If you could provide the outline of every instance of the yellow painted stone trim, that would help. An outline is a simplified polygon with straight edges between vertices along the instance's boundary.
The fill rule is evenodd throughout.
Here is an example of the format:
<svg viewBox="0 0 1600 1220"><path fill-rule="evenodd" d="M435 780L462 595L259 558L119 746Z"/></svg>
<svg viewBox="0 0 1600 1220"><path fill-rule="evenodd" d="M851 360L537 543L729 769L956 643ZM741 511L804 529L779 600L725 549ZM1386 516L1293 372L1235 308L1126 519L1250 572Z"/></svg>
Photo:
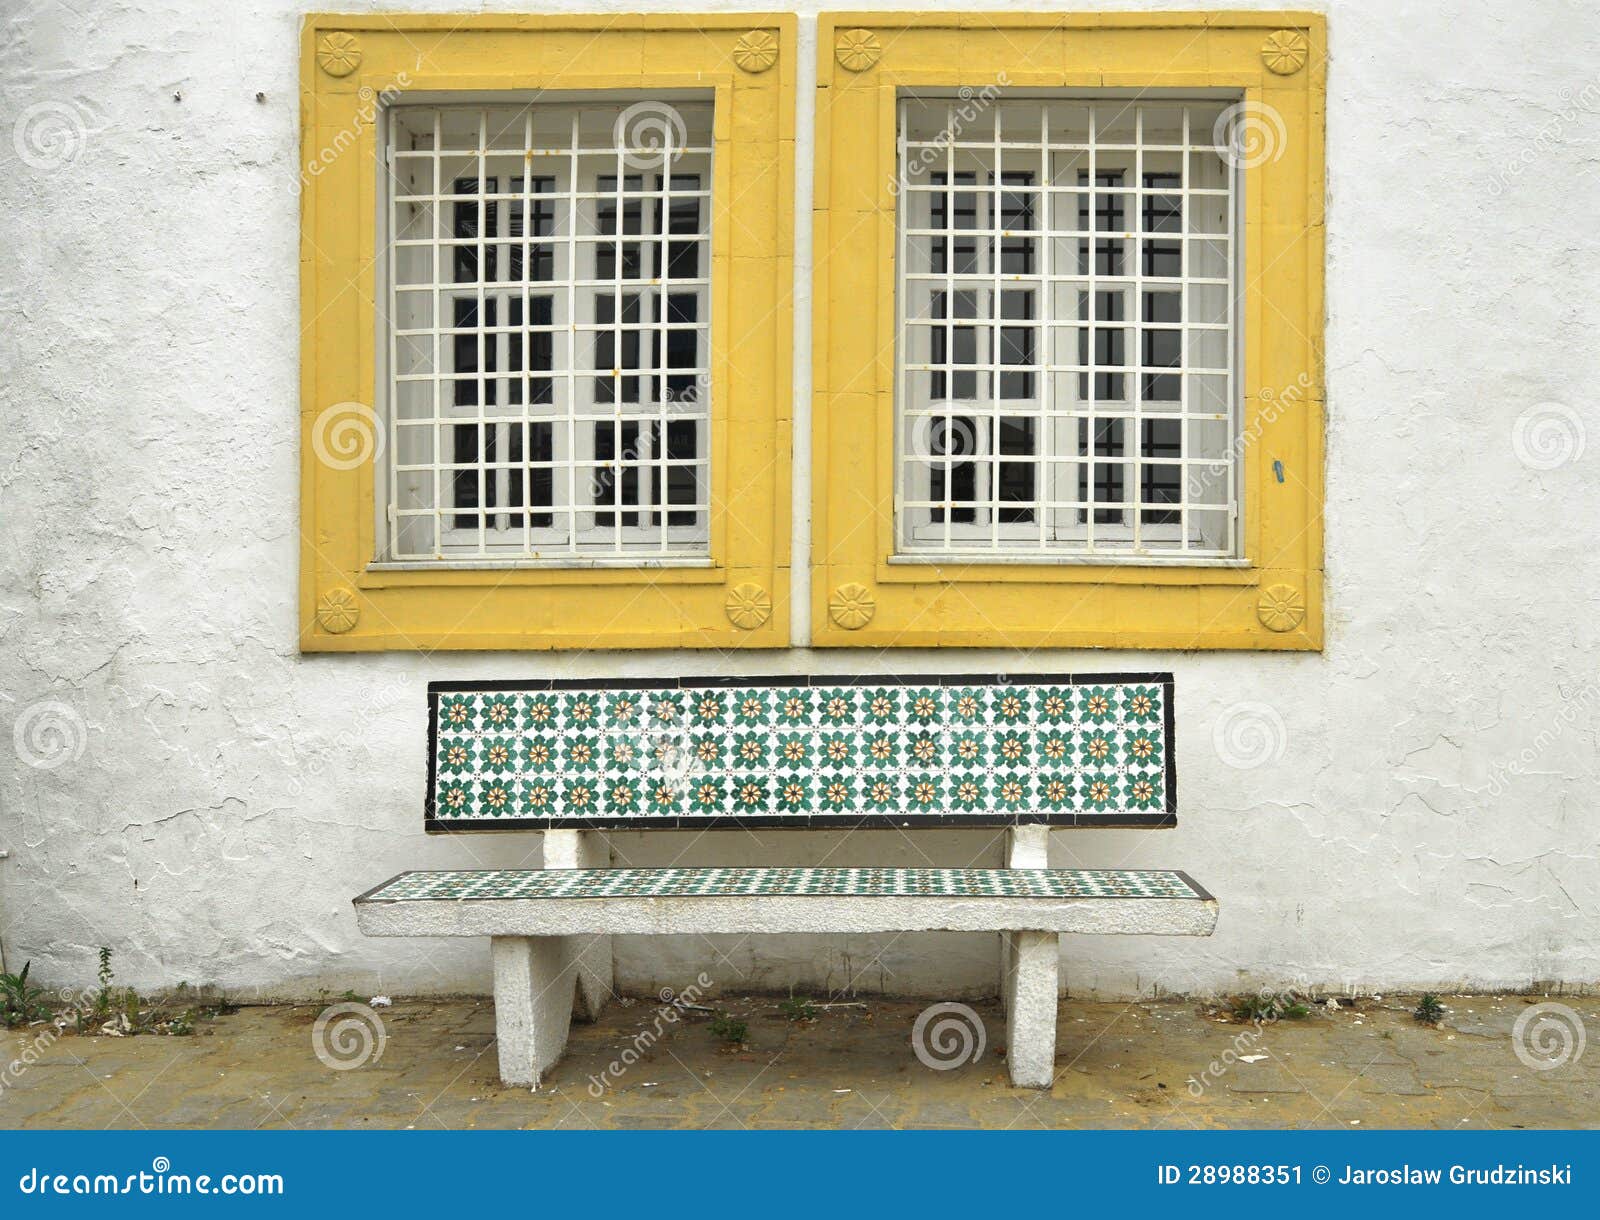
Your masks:
<svg viewBox="0 0 1600 1220"><path fill-rule="evenodd" d="M818 646L1106 647L1162 649L1321 649L1323 638L1322 584L1325 18L1306 12L1098 13L910 12L826 13L819 19L815 214L812 621ZM900 90L981 88L1002 78L1013 88L1076 90L1149 88L1228 91L1248 106L1267 107L1281 120L1283 137L1272 153L1244 170L1241 248L1247 273L1238 310L1243 352L1242 563L1232 566L908 563L894 561L895 293L895 121ZM847 627L834 612L838 589L860 587L873 607L869 619ZM879 48L869 65L841 52L862 43L861 34ZM1286 608L1271 590L1293 590Z"/></svg>
<svg viewBox="0 0 1600 1220"><path fill-rule="evenodd" d="M370 13L308 16L303 22L301 50L301 496L300 641L303 650L781 647L788 644L794 115L794 15L743 13L587 15ZM376 379L381 253L377 241L381 109L420 92L622 91L646 96L670 89L692 91L714 101L711 267L711 554L708 562L678 567L394 567L376 564L383 466L382 389ZM727 608L737 588L766 590L767 612L736 623ZM329 429L346 417L373 430L365 447L333 442Z"/></svg>

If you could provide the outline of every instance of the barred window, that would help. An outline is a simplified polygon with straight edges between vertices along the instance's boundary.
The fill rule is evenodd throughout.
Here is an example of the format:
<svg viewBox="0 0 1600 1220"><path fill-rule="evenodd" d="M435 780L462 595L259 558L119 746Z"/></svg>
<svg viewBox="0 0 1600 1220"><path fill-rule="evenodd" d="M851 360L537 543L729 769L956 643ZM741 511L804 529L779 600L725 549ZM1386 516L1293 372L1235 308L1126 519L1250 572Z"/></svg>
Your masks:
<svg viewBox="0 0 1600 1220"><path fill-rule="evenodd" d="M908 556L956 555L1007 558L1127 557L1189 561L1236 557L1239 528L1234 281L1237 270L1234 171L1224 146L1224 103L1114 99L1006 101L979 98L902 98L899 112L897 550Z"/></svg>
<svg viewBox="0 0 1600 1220"><path fill-rule="evenodd" d="M616 102L394 107L388 117L388 468L387 559L574 563L703 558L709 554L709 372L711 103Z"/></svg>

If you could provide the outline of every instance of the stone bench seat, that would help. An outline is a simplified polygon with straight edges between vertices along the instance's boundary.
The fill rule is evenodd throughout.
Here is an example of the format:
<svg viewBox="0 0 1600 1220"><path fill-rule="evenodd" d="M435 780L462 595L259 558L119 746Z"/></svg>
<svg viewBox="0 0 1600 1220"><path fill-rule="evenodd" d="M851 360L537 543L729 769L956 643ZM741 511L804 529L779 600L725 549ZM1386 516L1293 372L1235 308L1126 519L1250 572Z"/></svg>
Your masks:
<svg viewBox="0 0 1600 1220"><path fill-rule="evenodd" d="M1216 922L1216 901L1181 871L1051 869L806 867L706 867L406 872L355 900L359 927L370 935L542 935L747 932L870 932L948 930L1209 934Z"/></svg>

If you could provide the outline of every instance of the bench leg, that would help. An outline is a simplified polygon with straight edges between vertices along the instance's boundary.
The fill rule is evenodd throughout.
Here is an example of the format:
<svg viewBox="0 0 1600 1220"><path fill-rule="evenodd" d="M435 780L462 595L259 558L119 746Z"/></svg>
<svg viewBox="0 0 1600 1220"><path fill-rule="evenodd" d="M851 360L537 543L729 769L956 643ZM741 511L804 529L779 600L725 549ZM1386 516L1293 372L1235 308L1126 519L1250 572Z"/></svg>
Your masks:
<svg viewBox="0 0 1600 1220"><path fill-rule="evenodd" d="M491 938L494 973L495 1020L500 1076L503 1084L538 1087L541 1077L560 1059L567 1041L578 972L575 938L495 936Z"/></svg>
<svg viewBox="0 0 1600 1220"><path fill-rule="evenodd" d="M1005 867L1009 869L1044 869L1048 867L1049 826L1035 824L1024 824L1008 828L1004 846ZM1011 1000L1012 978L1015 967L1015 950L1011 933L1000 933L1000 982L999 989L1002 1005L1008 1012Z"/></svg>
<svg viewBox="0 0 1600 1220"><path fill-rule="evenodd" d="M611 936L585 936L570 938L577 942L579 978L575 1014L578 1019L588 1022L597 1020L613 994L614 974ZM548 869L569 868L607 868L610 864L609 844L597 831L551 830L544 834L544 867Z"/></svg>
<svg viewBox="0 0 1600 1220"><path fill-rule="evenodd" d="M1053 1083L1054 1073L1059 963L1059 933L1020 931L1005 935L1007 962L1005 1000L1007 1019L1007 1060L1012 1084L1017 1087L1049 1088Z"/></svg>

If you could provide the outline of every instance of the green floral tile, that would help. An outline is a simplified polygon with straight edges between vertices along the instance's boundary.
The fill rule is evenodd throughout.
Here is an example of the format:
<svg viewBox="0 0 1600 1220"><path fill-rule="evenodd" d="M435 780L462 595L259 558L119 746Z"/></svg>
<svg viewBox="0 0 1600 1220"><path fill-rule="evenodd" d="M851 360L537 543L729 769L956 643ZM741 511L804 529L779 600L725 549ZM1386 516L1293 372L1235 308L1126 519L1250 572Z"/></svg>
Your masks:
<svg viewBox="0 0 1600 1220"><path fill-rule="evenodd" d="M513 821L626 823L660 819L803 820L849 824L864 817L936 822L941 819L1113 823L1120 817L1160 819L1169 811L1170 743L1166 738L1168 688L1164 681L1064 680L994 683L974 679L885 684L795 684L637 689L618 687L437 692L431 816L452 827Z"/></svg>
<svg viewBox="0 0 1600 1220"><path fill-rule="evenodd" d="M800 896L1088 899L1105 898L1201 900L1207 898L1179 872L1148 870L800 867L713 867L709 868L510 870L405 873L357 901L366 902L450 901L481 899L591 899L685 897Z"/></svg>

